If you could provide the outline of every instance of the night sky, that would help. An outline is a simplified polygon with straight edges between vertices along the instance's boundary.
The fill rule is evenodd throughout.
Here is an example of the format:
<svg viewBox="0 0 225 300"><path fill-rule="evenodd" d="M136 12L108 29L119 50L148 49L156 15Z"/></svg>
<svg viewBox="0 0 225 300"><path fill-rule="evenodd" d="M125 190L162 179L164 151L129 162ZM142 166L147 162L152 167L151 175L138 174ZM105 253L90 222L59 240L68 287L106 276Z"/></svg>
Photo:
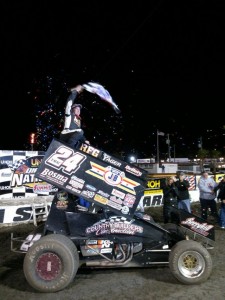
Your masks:
<svg viewBox="0 0 225 300"><path fill-rule="evenodd" d="M171 145L176 147L177 155L186 157L190 152L198 150L198 138L203 136L203 147L220 149L225 146L222 137L222 128L224 124L224 108L223 110L225 69L224 1L172 1L162 0L129 2L113 1L4 1L1 5L1 78L1 150L24 150L29 140L29 134L36 129L36 123L40 113L36 109L37 105L44 109L48 102L54 103L57 114L53 119L60 123L69 88L91 81L99 83L105 87L121 110L121 114L117 115L109 105L86 91L79 100L85 106L82 112L85 134L93 145L112 153L135 154L140 158L154 156L156 152L156 129L170 135ZM167 149L165 137L160 137L160 147L165 153Z"/></svg>

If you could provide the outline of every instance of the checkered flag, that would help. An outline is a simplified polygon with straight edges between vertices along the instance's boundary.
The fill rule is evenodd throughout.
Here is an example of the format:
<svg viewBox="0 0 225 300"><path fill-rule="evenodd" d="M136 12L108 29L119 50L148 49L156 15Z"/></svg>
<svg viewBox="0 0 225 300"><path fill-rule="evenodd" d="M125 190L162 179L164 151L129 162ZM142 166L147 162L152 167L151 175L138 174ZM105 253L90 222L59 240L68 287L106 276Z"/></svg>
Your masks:
<svg viewBox="0 0 225 300"><path fill-rule="evenodd" d="M12 171L16 171L19 167L26 164L26 160L24 159L20 159L16 161L11 165L9 165L9 169L10 167Z"/></svg>
<svg viewBox="0 0 225 300"><path fill-rule="evenodd" d="M91 82L86 83L88 84L83 84L83 87L89 92L96 94L103 100L110 104L113 108L118 115L120 112L120 110L117 105L113 100L111 96L107 90L101 85L97 83Z"/></svg>

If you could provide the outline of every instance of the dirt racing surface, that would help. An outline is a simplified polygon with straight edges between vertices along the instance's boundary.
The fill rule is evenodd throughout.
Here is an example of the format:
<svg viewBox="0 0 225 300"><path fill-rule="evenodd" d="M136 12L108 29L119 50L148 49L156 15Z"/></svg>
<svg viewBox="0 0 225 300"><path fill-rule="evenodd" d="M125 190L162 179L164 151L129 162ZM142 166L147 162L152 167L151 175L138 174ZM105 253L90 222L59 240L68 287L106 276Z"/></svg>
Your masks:
<svg viewBox="0 0 225 300"><path fill-rule="evenodd" d="M216 227L216 240L214 249L208 251L212 254L213 264L213 271L211 276L204 284L187 286L179 283L171 274L169 267L150 267L146 269L135 268L113 269L100 269L96 270L79 269L77 274L72 284L62 291L54 293L40 293L31 288L24 277L23 270L23 254L14 253L10 251L10 235L12 231L17 236L24 236L34 229L34 225L30 224L0 228L0 298L3 300L14 299L12 300L25 299L30 300L35 299L56 300L60 299L67 300L95 300L116 299L120 300L131 299L169 300L179 299L192 300L196 299L213 300L225 300L225 231ZM153 208L154 212L150 212L156 221L160 221L161 212L161 208Z"/></svg>

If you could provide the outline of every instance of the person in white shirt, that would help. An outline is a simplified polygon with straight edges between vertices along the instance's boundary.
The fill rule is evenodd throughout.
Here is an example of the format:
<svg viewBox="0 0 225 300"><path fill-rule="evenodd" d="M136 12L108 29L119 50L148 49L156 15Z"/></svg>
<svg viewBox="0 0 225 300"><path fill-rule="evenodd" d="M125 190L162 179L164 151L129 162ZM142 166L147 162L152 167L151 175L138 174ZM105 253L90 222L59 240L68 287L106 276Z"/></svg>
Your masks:
<svg viewBox="0 0 225 300"><path fill-rule="evenodd" d="M217 184L211 176L210 178L208 172L204 171L203 171L198 183L198 186L200 194L201 215L203 219L207 220L208 216L208 209L210 208L212 216L214 217L216 223L219 223L219 217L215 197L216 199L215 187L216 189Z"/></svg>

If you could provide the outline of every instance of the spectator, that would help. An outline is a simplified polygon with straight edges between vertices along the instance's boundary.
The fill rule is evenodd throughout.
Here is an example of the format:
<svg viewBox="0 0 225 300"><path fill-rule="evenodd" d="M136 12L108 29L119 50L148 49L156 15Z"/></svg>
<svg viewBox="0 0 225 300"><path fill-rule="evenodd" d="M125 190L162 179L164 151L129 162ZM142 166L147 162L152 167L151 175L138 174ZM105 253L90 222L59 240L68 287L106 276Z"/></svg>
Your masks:
<svg viewBox="0 0 225 300"><path fill-rule="evenodd" d="M175 184L178 190L178 209L182 209L190 213L191 213L191 204L190 199L189 190L188 190L190 186L189 181L185 179L186 175L182 172L180 172L177 179Z"/></svg>
<svg viewBox="0 0 225 300"><path fill-rule="evenodd" d="M198 186L200 194L201 215L203 219L207 220L208 216L208 208L210 208L212 216L214 217L216 223L219 223L219 217L218 215L216 202L215 200L216 196L215 189L217 185L217 184L211 176L210 178L207 171L203 171L198 183Z"/></svg>
<svg viewBox="0 0 225 300"><path fill-rule="evenodd" d="M80 113L82 108L82 104L74 104L74 102L77 97L83 90L84 89L82 85L79 85L74 88L71 89L71 92L67 100L65 111L65 115L64 128L60 135L60 140L66 143L73 148L79 148L83 142L89 144L89 141L86 140L83 130L81 128L81 118Z"/></svg>
<svg viewBox="0 0 225 300"><path fill-rule="evenodd" d="M218 192L217 200L218 198L221 202L220 207L219 222L219 226L223 229L225 229L225 174L219 184L214 188L215 192L219 191Z"/></svg>
<svg viewBox="0 0 225 300"><path fill-rule="evenodd" d="M179 218L178 218L177 214L178 214L176 210L178 207L177 199L178 193L177 187L175 185L174 181L174 177L171 176L166 178L166 183L164 187L163 188L163 213L164 223L178 223Z"/></svg>

